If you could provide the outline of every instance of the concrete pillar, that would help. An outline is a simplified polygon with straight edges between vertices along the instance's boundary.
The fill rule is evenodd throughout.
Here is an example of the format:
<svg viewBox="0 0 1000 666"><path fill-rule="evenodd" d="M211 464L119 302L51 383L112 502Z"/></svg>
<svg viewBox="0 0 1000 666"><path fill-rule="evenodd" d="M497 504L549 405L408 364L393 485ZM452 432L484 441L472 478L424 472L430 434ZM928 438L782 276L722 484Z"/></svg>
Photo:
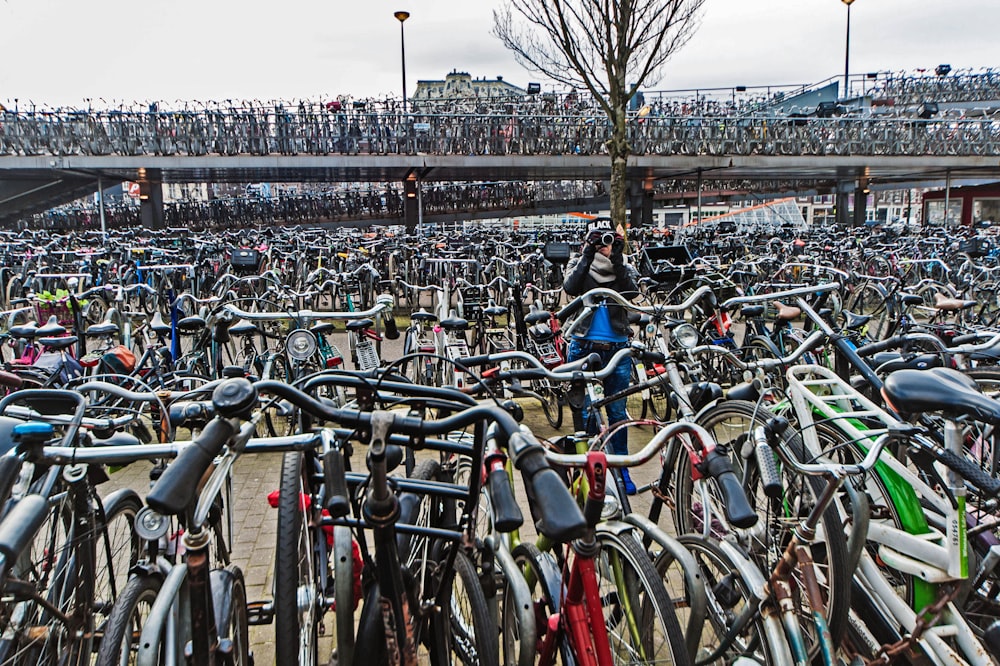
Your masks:
<svg viewBox="0 0 1000 666"><path fill-rule="evenodd" d="M140 211L142 226L151 229L159 229L164 227L164 217L162 183L159 178L152 179L147 172L146 178L139 178L140 198Z"/></svg>
<svg viewBox="0 0 1000 666"><path fill-rule="evenodd" d="M866 186L859 184L854 193L853 227L862 227L866 224L867 202L868 194Z"/></svg>
<svg viewBox="0 0 1000 666"><path fill-rule="evenodd" d="M836 223L838 227L845 228L851 226L851 221L849 215L849 193L847 190L838 188L836 196Z"/></svg>
<svg viewBox="0 0 1000 666"><path fill-rule="evenodd" d="M408 178L403 181L404 189L404 195L403 199L404 209L404 223L408 233L412 234L417 229L420 216L420 204L418 188L419 186L415 175L411 174Z"/></svg>

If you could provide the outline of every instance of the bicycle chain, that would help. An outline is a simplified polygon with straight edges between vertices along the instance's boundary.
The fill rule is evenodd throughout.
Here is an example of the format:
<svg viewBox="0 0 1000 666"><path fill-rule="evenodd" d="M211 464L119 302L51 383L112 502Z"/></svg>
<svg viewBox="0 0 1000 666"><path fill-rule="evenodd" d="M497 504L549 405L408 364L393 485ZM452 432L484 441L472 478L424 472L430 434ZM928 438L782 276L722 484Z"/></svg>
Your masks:
<svg viewBox="0 0 1000 666"><path fill-rule="evenodd" d="M926 630L934 626L940 619L949 603L958 596L958 586L942 586L942 593L939 599L926 607L918 613L918 619L913 631L896 643L883 645L873 659L865 662L865 666L877 666L882 665L886 666L894 662L897 657L910 650Z"/></svg>

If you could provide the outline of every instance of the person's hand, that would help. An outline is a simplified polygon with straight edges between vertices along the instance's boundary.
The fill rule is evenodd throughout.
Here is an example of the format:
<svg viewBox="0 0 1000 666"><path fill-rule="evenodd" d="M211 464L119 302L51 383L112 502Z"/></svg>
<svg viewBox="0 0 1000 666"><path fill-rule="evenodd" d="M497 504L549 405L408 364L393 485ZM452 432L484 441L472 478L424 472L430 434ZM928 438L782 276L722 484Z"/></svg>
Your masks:
<svg viewBox="0 0 1000 666"><path fill-rule="evenodd" d="M595 256L596 252L596 246L589 242L585 242L582 247L582 254L584 258L591 259Z"/></svg>
<svg viewBox="0 0 1000 666"><path fill-rule="evenodd" d="M624 240L620 238L616 238L611 247L611 254L610 258L613 265L618 266L624 264L624 257L623 253L624 245Z"/></svg>

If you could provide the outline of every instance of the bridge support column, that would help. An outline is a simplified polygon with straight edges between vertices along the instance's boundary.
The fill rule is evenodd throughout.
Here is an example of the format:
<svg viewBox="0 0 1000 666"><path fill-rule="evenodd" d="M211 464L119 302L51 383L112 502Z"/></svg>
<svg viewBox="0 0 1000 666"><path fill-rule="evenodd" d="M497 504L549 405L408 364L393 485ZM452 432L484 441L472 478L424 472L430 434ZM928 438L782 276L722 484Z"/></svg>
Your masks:
<svg viewBox="0 0 1000 666"><path fill-rule="evenodd" d="M412 234L417 228L420 221L420 208L419 183L415 174L410 173L404 181L404 197L403 201L404 209L404 223L406 227L407 233Z"/></svg>
<svg viewBox="0 0 1000 666"><path fill-rule="evenodd" d="M838 187L836 195L836 225L841 228L846 228L851 226L851 219L849 215L849 209L850 193L848 187L849 183L841 182Z"/></svg>
<svg viewBox="0 0 1000 666"><path fill-rule="evenodd" d="M144 169L140 169L139 179L138 180L140 197L140 216L143 228L158 229L164 227L164 217L162 183L161 179L156 175L151 174Z"/></svg>
<svg viewBox="0 0 1000 666"><path fill-rule="evenodd" d="M854 193L854 200L853 223L854 227L862 227L866 224L867 212L867 201L870 190L869 189L867 177L863 177L858 180Z"/></svg>
<svg viewBox="0 0 1000 666"><path fill-rule="evenodd" d="M653 184L651 179L647 179L640 182L633 181L630 185L629 191L630 217L630 224L633 229L652 226L653 196Z"/></svg>

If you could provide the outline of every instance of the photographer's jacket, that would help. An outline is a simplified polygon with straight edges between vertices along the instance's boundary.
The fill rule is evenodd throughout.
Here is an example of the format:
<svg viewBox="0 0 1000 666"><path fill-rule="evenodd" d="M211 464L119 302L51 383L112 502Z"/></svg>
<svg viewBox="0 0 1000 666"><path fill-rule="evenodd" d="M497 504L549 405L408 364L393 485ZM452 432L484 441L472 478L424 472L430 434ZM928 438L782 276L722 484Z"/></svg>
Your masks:
<svg viewBox="0 0 1000 666"><path fill-rule="evenodd" d="M638 292L636 281L639 273L619 255L620 261L616 262L600 253L589 256L579 254L572 257L567 266L563 288L569 296L575 297L597 287L603 287L625 294ZM609 303L608 310L611 327L615 333L621 336L626 336L630 333L627 313L621 306ZM574 332L577 337L587 337L591 322L589 317L580 323Z"/></svg>

